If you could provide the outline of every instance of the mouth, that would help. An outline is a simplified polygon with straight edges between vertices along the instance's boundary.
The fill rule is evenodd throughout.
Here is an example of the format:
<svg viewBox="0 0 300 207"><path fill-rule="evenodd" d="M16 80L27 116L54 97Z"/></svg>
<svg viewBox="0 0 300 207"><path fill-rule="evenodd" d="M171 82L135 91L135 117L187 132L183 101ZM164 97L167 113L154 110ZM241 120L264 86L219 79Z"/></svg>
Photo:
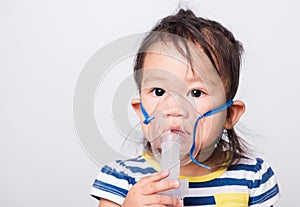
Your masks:
<svg viewBox="0 0 300 207"><path fill-rule="evenodd" d="M169 133L181 134L179 135L182 135L186 133L182 130L176 129L171 129L170 128Z"/></svg>
<svg viewBox="0 0 300 207"><path fill-rule="evenodd" d="M181 148L182 148L183 147L183 152L184 151L186 147L184 147L183 146L185 146L187 144L189 145L191 139L190 135L191 134L187 132L180 126L176 126L172 125L174 126L170 126L164 130L163 131L158 138L159 139L154 139L152 142L152 147L157 151L155 152L161 155L162 154L162 150L161 145L162 140L166 141L167 140L172 140L174 141L178 139L179 138L181 143L185 143ZM173 135L173 136L171 135L172 133Z"/></svg>
<svg viewBox="0 0 300 207"><path fill-rule="evenodd" d="M172 133L173 133L183 136L187 136L188 134L188 133L180 129L171 129L167 132Z"/></svg>

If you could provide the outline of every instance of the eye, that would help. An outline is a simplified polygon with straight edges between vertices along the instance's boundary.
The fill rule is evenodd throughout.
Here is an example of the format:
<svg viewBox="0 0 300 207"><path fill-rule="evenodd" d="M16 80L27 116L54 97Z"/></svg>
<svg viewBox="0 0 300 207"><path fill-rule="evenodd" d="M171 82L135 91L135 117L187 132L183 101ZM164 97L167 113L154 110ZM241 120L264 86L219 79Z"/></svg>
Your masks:
<svg viewBox="0 0 300 207"><path fill-rule="evenodd" d="M165 92L166 91L160 88L155 88L152 90L152 94L156 96L163 96Z"/></svg>
<svg viewBox="0 0 300 207"><path fill-rule="evenodd" d="M192 89L190 93L192 97L199 97L205 94L204 93L204 92L198 89L193 89L193 91Z"/></svg>

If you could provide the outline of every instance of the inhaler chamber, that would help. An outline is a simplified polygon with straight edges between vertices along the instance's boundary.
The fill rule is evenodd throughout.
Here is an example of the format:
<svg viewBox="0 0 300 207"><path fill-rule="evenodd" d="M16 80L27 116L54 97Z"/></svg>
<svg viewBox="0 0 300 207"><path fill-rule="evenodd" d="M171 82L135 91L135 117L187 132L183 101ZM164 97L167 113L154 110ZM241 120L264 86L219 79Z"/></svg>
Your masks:
<svg viewBox="0 0 300 207"><path fill-rule="evenodd" d="M148 120L149 118L147 138L151 145L151 152L153 157L157 162L161 163L162 159L169 159L171 163L176 158L180 161L180 165L183 166L191 162L190 154L190 150L193 143L193 135L194 125L197 119L201 114L196 109L195 103L193 103L185 97L174 91L168 91L163 94L163 96L159 97L156 103L155 107L149 115ZM195 158L199 152L199 148L196 147L193 152L192 156ZM197 126L197 134L201 132L201 124ZM168 154L168 158L163 158L163 154ZM169 161L168 160L164 160L163 164Z"/></svg>

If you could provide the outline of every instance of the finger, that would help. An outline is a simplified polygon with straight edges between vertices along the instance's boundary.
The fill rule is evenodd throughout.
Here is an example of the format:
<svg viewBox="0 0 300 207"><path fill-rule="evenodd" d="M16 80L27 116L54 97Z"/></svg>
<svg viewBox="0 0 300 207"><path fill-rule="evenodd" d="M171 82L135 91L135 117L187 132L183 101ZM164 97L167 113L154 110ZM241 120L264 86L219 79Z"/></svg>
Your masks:
<svg viewBox="0 0 300 207"><path fill-rule="evenodd" d="M159 181L167 177L168 177L169 173L169 171L162 171L160 172L154 173L141 179L139 182L143 185L147 183Z"/></svg>
<svg viewBox="0 0 300 207"><path fill-rule="evenodd" d="M169 207L165 205L156 204L154 205L150 205L146 207ZM171 207L181 207L184 205L180 204L182 205L175 205Z"/></svg>
<svg viewBox="0 0 300 207"><path fill-rule="evenodd" d="M149 205L146 207L168 207L165 205L155 204L153 205Z"/></svg>
<svg viewBox="0 0 300 207"><path fill-rule="evenodd" d="M178 188L180 185L180 183L178 179L174 179L176 180L170 180L166 181L164 180L155 182L151 182L145 185L144 188L144 195L149 195L154 194L158 192L161 192L167 190Z"/></svg>
<svg viewBox="0 0 300 207"><path fill-rule="evenodd" d="M157 194L153 195L147 196L147 200L145 202L146 205L149 206L157 205L168 206L172 206L176 207L179 206L181 207L182 205L182 200L169 196Z"/></svg>

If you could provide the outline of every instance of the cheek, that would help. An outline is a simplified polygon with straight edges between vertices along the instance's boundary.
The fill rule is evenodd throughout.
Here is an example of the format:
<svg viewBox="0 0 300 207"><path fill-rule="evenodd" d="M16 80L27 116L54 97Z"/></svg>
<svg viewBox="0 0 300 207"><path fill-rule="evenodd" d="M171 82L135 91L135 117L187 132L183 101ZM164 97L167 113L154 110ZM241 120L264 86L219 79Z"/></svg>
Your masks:
<svg viewBox="0 0 300 207"><path fill-rule="evenodd" d="M149 133L148 126L142 123L141 122L141 127L144 135L148 142L149 141L150 141L149 137Z"/></svg>
<svg viewBox="0 0 300 207"><path fill-rule="evenodd" d="M209 117L207 117L200 121L197 127L197 138L196 142L197 146L205 147L212 143L220 134L222 131L223 130L226 118L226 113L222 112L220 113L219 113Z"/></svg>
<svg viewBox="0 0 300 207"><path fill-rule="evenodd" d="M150 95L141 95L142 102L143 106L144 107L146 111L149 115L152 114L155 109L156 108L159 101L159 99L157 98L155 98Z"/></svg>
<svg viewBox="0 0 300 207"><path fill-rule="evenodd" d="M204 98L206 99L202 98L204 99L198 100L195 102L197 109L197 111L201 114L203 114L210 110L212 108L212 104L210 99L208 98Z"/></svg>

